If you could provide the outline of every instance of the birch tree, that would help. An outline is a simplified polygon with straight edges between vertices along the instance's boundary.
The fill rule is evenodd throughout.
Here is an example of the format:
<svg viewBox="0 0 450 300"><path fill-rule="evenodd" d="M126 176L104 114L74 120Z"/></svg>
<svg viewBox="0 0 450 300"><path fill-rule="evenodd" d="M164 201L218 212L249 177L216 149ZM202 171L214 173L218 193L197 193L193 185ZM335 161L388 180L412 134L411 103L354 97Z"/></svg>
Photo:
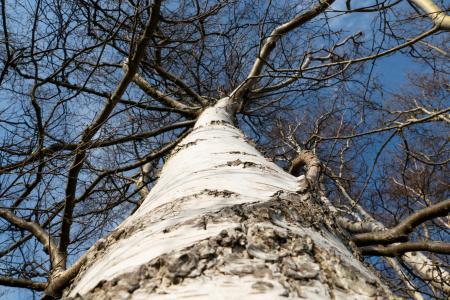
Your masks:
<svg viewBox="0 0 450 300"><path fill-rule="evenodd" d="M448 222L450 203L448 196L448 82L445 78L448 55L445 44L450 21L442 3L425 0L368 2L342 1L124 1L77 1L41 0L26 2L2 0L2 54L0 122L2 127L0 153L0 220L1 254L0 285L33 290L45 299L239 299L346 299L445 298L450 292ZM394 57L407 57L427 69L422 75L412 74L408 90L390 94L375 74L377 62Z"/></svg>

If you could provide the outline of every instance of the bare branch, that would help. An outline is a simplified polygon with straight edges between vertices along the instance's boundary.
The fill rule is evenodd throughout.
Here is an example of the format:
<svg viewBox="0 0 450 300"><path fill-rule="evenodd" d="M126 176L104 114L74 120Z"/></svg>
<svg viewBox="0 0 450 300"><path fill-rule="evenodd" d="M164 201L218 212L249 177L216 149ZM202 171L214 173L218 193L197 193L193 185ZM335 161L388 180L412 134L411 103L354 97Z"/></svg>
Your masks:
<svg viewBox="0 0 450 300"><path fill-rule="evenodd" d="M375 223L368 221L354 221L344 217L338 217L337 219L338 225L352 233L361 233L372 232L380 229L380 227Z"/></svg>
<svg viewBox="0 0 450 300"><path fill-rule="evenodd" d="M138 74L136 74L133 79L133 82L141 88L144 92L152 97L156 100L169 107L177 109L184 112L185 114L197 116L198 114L198 108L192 108L167 95L164 94L152 86L144 79ZM125 69L126 71L126 66Z"/></svg>
<svg viewBox="0 0 450 300"><path fill-rule="evenodd" d="M316 17L328 8L335 0L321 0L315 7L308 11L297 16L293 19L279 26L273 30L268 38L264 42L262 45L257 58L254 63L250 72L246 79L230 94L230 98L234 99L239 102L236 108L238 111L242 108L244 95L253 88L263 68L271 53L275 47L277 42L282 36Z"/></svg>
<svg viewBox="0 0 450 300"><path fill-rule="evenodd" d="M298 177L300 169L304 166L306 170L306 178L311 188L317 187L319 177L321 168L321 164L319 159L317 157L312 151L306 150L302 150L298 155L291 163L291 165L288 171L291 174Z"/></svg>
<svg viewBox="0 0 450 300"><path fill-rule="evenodd" d="M442 217L447 215L450 210L450 199L448 200L442 201L431 206L420 210L414 213L401 222L396 226L390 229L384 231L359 234L353 237L353 241L359 246L378 244L387 244L396 242L400 240L404 240L414 229L416 227L422 223L437 217Z"/></svg>
<svg viewBox="0 0 450 300"><path fill-rule="evenodd" d="M156 63L153 67L158 73L160 75L164 78L169 80L179 87L180 88L188 95L192 97L194 101L198 103L200 106L205 107L208 105L208 102L191 88L182 80L169 72L162 67L161 64L161 56L160 49L159 47L156 51Z"/></svg>
<svg viewBox="0 0 450 300"><path fill-rule="evenodd" d="M0 209L0 217L1 217L18 227L28 231L34 235L39 242L43 245L44 249L50 256L53 269L61 270L60 269L64 268L63 263L65 259L63 255L59 252L55 242L53 240L49 235L41 226L34 222L28 221L19 217L18 217L11 212L4 209Z"/></svg>
<svg viewBox="0 0 450 300"><path fill-rule="evenodd" d="M8 286L13 287L26 288L38 291L42 291L46 288L47 284L48 283L42 282L37 282L27 279L23 279L7 277L0 277L0 285Z"/></svg>
<svg viewBox="0 0 450 300"><path fill-rule="evenodd" d="M409 0L425 12L432 20L435 25L444 30L450 30L450 17L431 0Z"/></svg>
<svg viewBox="0 0 450 300"><path fill-rule="evenodd" d="M424 241L422 242L409 242L401 243L385 246L373 246L363 247L359 248L363 255L379 256L387 256L389 257L400 256L408 252L423 251L427 251L435 253L446 254L450 254L450 244L442 242L434 241Z"/></svg>
<svg viewBox="0 0 450 300"><path fill-rule="evenodd" d="M159 17L159 12L161 4L161 0L155 0L152 7L150 19L148 21L142 36L137 45L134 53L128 64L128 69L116 89L98 117L83 132L81 140L82 143L69 170L66 192L65 207L61 229L59 249L61 253L65 256L67 255L67 250L70 240L70 231L74 206L78 176L89 148L89 142L108 118L113 109L121 98L129 84L136 74L140 62L143 58L151 37L156 28Z"/></svg>

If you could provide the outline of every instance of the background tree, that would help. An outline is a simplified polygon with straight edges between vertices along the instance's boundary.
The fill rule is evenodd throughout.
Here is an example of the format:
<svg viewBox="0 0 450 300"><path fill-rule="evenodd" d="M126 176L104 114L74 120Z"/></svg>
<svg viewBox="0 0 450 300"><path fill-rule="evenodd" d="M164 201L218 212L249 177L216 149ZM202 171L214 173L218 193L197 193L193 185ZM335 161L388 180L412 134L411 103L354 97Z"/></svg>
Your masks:
<svg viewBox="0 0 450 300"><path fill-rule="evenodd" d="M224 105L239 126L265 156L299 178L299 193L310 206L297 208L300 212L311 210L317 201L323 209L313 210L333 234L351 242L344 244L380 272L380 278L398 295L421 299L428 297L444 298L448 291L448 210L448 127L449 117L446 44L450 22L441 3L426 0L373 2L331 1L153 1L8 1L2 0L2 55L0 120L2 142L0 149L1 284L43 291L49 296L58 296L78 273L77 283L100 253L106 253L121 231L113 229L138 208L154 186L166 161L184 149L192 128L207 107ZM405 68L405 64L421 67L407 77L388 68L390 64ZM227 167L253 167L236 152ZM233 189L227 193L208 190L207 197L233 198ZM148 208L142 208L122 225L129 224ZM329 297L333 296L335 281L321 280L329 284ZM157 198L149 197L146 205L152 208ZM294 205L281 196L280 205ZM294 177L284 177L287 185L293 184ZM228 125L216 122L216 127L224 129ZM215 104L226 96L226 104ZM295 296L302 292L287 289ZM112 231L109 239L99 239Z"/></svg>

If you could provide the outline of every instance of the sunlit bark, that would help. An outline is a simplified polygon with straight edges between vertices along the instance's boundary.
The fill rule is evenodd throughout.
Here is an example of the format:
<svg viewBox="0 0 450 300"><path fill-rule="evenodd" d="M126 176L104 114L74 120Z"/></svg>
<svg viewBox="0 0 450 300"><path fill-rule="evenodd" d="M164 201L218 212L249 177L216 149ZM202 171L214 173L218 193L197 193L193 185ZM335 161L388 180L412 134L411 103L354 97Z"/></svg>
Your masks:
<svg viewBox="0 0 450 300"><path fill-rule="evenodd" d="M170 299L190 297L197 299L273 299L289 297L305 297L309 299L371 299L388 298L389 294L371 271L356 258L341 240L329 208L313 192L299 191L305 180L304 176L294 177L266 159L246 141L241 131L235 127L227 109L229 100L225 97L214 107L206 109L199 118L193 130L173 151L162 171L159 180L138 210L121 224L111 235L97 242L89 252L87 262L65 295L71 297L83 294L84 299L121 298L146 299L150 294L153 299Z"/></svg>

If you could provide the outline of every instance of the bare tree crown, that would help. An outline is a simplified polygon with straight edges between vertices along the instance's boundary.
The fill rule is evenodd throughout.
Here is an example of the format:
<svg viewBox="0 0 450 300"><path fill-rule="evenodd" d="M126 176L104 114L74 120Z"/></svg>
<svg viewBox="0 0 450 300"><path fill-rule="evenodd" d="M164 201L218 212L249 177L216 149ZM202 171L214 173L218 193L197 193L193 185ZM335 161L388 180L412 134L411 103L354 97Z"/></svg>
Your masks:
<svg viewBox="0 0 450 300"><path fill-rule="evenodd" d="M424 296L443 298L449 294L449 202L448 197L449 131L448 33L450 22L445 1L430 0L338 1L329 0L307 1L191 1L131 0L127 1L61 0L11 1L2 0L0 34L0 139L0 285L26 289L51 297L58 297L84 264L86 250L139 207L159 177L159 171L170 153L191 130L201 113L222 99L235 122L266 157L296 176L305 175L308 181L304 189L314 190L330 206L354 251L380 272L380 276L400 295L420 299ZM406 74L391 67L396 61L401 68L421 70ZM413 253L418 253L423 267L414 269Z"/></svg>

